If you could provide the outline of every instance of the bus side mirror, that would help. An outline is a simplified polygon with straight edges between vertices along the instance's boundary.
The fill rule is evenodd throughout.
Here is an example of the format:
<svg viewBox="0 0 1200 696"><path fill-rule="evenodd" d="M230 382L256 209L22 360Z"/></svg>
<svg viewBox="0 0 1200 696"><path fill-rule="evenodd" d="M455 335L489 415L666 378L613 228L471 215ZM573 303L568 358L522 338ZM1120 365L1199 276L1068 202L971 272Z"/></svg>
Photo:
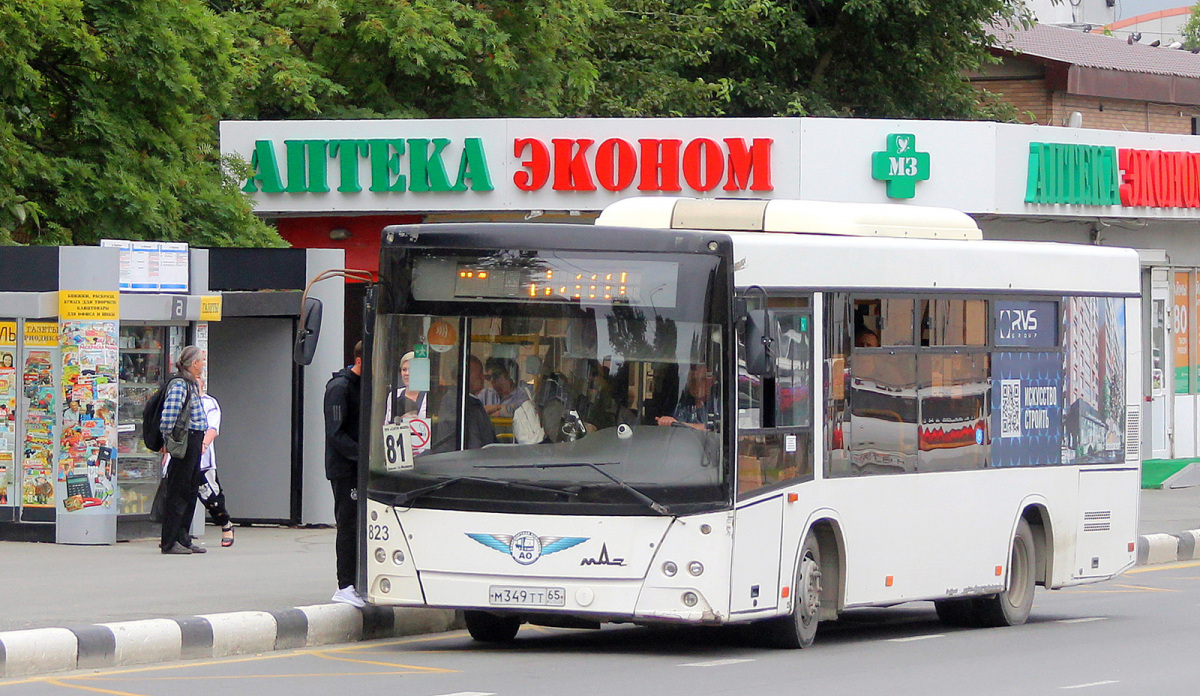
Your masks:
<svg viewBox="0 0 1200 696"><path fill-rule="evenodd" d="M322 317L322 303L318 298L306 297L300 320L300 326L297 333L293 355L294 362L300 365L310 365L314 357L318 341Z"/></svg>
<svg viewBox="0 0 1200 696"><path fill-rule="evenodd" d="M761 377L767 377L772 376L775 359L774 337L770 334L771 318L768 310L764 309L747 310L743 318L746 355L746 369L748 373Z"/></svg>

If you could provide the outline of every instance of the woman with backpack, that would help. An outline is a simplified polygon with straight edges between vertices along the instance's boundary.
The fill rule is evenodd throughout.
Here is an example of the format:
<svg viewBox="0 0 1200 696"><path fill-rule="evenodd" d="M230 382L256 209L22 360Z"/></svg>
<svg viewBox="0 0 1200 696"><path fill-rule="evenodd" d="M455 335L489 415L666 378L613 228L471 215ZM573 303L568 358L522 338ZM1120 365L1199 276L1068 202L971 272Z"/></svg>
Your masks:
<svg viewBox="0 0 1200 696"><path fill-rule="evenodd" d="M231 547L235 540L234 527L225 503L225 494L217 473L215 448L213 442L219 433L221 420L221 411L219 403L208 391L205 383L202 378L199 383L201 402L205 411L208 427L204 439L204 448L200 460L200 467L202 479L199 489L199 501L208 511L213 521L222 530L221 547ZM168 453L164 453L162 464L162 474L165 481L171 457Z"/></svg>
<svg viewBox="0 0 1200 696"><path fill-rule="evenodd" d="M164 501L162 513L161 550L162 554L181 555L207 552L204 548L194 544L189 531L197 502L198 490L203 481L200 465L201 454L207 447L204 440L208 426L206 414L200 396L199 380L206 362L205 351L190 344L181 351L176 362L178 373L172 377L166 389L160 422L160 430L171 454L164 483ZM186 437L186 448L172 445L173 430L176 443Z"/></svg>

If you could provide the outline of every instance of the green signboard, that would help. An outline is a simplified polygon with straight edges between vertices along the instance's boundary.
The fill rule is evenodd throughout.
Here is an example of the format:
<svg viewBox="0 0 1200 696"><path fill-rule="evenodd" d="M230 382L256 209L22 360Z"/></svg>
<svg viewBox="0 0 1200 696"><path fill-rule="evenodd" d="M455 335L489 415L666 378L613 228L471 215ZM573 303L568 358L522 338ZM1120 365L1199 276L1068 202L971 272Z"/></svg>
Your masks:
<svg viewBox="0 0 1200 696"><path fill-rule="evenodd" d="M886 151L872 153L872 178L886 182L886 190L888 198L909 199L915 196L916 182L930 179L930 158L928 153L916 151L915 136L911 134L890 134L887 138Z"/></svg>

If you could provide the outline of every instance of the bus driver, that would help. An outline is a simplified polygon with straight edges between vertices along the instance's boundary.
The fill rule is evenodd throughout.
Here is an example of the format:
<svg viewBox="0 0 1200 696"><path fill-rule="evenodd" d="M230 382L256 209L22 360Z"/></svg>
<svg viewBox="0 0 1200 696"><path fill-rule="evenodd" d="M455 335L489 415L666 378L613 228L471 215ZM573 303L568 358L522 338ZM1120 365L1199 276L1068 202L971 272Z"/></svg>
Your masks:
<svg viewBox="0 0 1200 696"><path fill-rule="evenodd" d="M699 430L708 430L709 426L719 423L721 415L720 401L716 393L715 379L705 364L695 364L689 369L686 392L676 408L673 416L660 416L655 420L659 426L670 426L676 423Z"/></svg>

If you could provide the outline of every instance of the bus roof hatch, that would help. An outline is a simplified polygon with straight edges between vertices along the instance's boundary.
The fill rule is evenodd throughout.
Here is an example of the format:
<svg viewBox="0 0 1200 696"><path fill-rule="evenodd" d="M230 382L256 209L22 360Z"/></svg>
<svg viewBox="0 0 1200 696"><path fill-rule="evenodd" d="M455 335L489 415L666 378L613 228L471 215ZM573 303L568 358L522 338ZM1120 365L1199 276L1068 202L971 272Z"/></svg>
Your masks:
<svg viewBox="0 0 1200 696"><path fill-rule="evenodd" d="M663 196L624 199L608 206L596 221L597 225L679 229L870 236L933 239L979 240L983 235L974 220L964 213L947 208L886 204L873 204L794 200L668 198Z"/></svg>

